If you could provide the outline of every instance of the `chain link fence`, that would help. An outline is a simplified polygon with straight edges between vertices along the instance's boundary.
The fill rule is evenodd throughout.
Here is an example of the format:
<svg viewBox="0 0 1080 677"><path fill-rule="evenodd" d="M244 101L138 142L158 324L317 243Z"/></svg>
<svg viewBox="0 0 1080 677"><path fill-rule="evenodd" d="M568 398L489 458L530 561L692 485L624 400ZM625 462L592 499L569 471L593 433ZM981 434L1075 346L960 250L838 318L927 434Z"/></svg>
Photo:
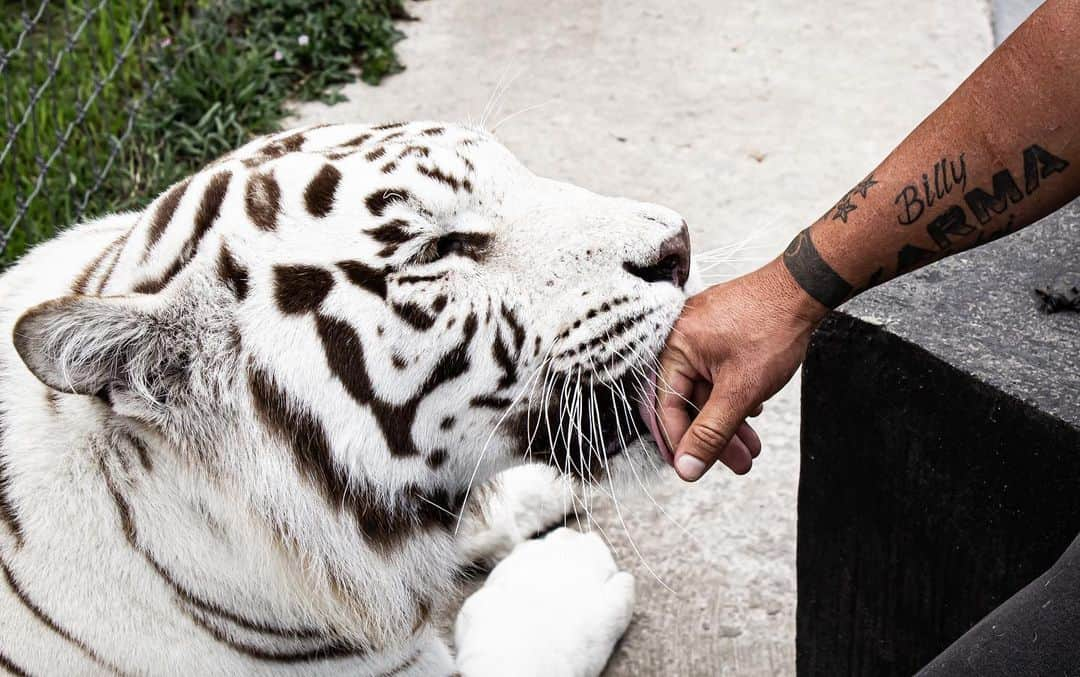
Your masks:
<svg viewBox="0 0 1080 677"><path fill-rule="evenodd" d="M78 220L85 214L102 212L127 202L122 181L112 181L142 107L169 78L172 69L163 67L162 52L171 47L167 23L176 8L167 3L143 0L26 0L0 2L0 78L3 95L3 136L0 163L0 261L10 262L28 246L51 236L55 230Z"/></svg>
<svg viewBox="0 0 1080 677"><path fill-rule="evenodd" d="M254 136L280 128L289 101L319 99L329 103L342 99L336 88L360 78L372 84L401 68L393 46L403 36L393 22L410 18L401 0L0 0L0 221L0 267L8 265L32 245L85 218L140 207L171 184Z"/></svg>

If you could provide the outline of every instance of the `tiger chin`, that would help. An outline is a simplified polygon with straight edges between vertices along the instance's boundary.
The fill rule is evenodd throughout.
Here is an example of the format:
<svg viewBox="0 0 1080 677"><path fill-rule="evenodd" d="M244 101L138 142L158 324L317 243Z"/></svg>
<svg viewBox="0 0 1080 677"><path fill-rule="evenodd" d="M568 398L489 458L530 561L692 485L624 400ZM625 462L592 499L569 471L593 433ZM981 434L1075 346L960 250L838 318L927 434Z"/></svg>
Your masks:
<svg viewBox="0 0 1080 677"><path fill-rule="evenodd" d="M0 318L9 333L0 356L0 666L29 674L246 674L469 675L438 635L433 618L445 605L464 563L497 560L525 538L564 519L563 477L598 483L653 474L663 464L647 428L658 355L687 295L689 240L684 219L664 207L608 197L533 175L483 130L438 123L318 126L256 139L164 192L145 209L85 223L34 249L0 278ZM527 463L546 463L559 473L512 469Z"/></svg>

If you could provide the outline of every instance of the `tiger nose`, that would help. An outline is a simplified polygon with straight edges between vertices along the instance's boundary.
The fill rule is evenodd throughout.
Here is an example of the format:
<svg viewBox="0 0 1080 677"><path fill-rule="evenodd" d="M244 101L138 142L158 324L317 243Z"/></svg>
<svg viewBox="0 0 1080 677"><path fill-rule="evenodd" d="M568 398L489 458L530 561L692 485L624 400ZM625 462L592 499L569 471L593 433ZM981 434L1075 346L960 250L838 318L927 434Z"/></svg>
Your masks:
<svg viewBox="0 0 1080 677"><path fill-rule="evenodd" d="M687 226L684 221L678 231L661 243L657 251L644 265L638 262L628 261L623 263L624 269L631 274L649 283L664 282L671 282L677 287L682 288L688 279L690 262L690 240Z"/></svg>

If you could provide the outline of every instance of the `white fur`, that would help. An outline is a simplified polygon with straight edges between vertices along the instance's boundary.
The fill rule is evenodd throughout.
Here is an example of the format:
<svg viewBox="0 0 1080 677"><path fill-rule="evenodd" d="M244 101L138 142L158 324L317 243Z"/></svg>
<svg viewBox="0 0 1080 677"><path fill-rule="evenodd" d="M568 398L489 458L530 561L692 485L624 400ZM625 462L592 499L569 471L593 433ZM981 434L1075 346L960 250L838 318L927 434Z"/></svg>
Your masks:
<svg viewBox="0 0 1080 677"><path fill-rule="evenodd" d="M543 538L521 544L493 570L484 586L467 600L457 618L455 636L459 668L470 677L495 677L509 674L518 677L596 677L602 671L614 647L631 620L635 597L633 576L618 569L606 545L596 533L584 534L562 527Z"/></svg>
<svg viewBox="0 0 1080 677"><path fill-rule="evenodd" d="M459 490L488 483L499 471L522 464L520 441L508 432L507 419L546 397L543 369L584 374L622 351L597 379L650 368L686 295L672 284L647 284L623 271L623 261L646 261L681 224L679 216L662 207L595 195L580 188L534 176L483 131L444 125L437 136L420 135L434 123L414 123L398 130L342 125L304 131L303 148L253 168L244 165L269 139L256 140L195 176L159 241L148 251L148 229L161 198L143 212L116 215L74 227L30 252L0 279L0 325L9 337L21 316L20 356L11 340L0 343L0 409L3 419L3 493L15 512L22 538L0 519L0 555L28 597L77 643L52 632L0 581L0 654L32 674L136 673L157 674L379 674L444 675L453 672L452 658L415 605L419 595L440 607L462 562L497 559L562 515L558 480L525 474L467 507L458 531L422 530L385 552L371 546L347 513L333 509L298 469L291 448L262 424L248 388L248 363L266 368L295 405L313 412L350 487L368 487L379 505L407 491ZM312 314L286 315L275 305L274 265L311 265L332 273L334 284L318 312L348 324L360 338L375 394L393 405L409 401L444 354L460 342L468 313L478 318L467 373L440 386L418 405L411 439L419 449L447 448L446 463L435 473L419 458L393 456L367 407L358 405L326 363ZM138 545L185 587L232 611L289 627L305 627L371 648L366 655L299 663L268 662L239 653L194 622L186 604L124 536L114 492L127 502ZM514 561L539 563L563 540L568 561L591 552L589 576L552 578L574 594L547 600L575 618L574 633L529 637L545 650L565 640L568 662L565 674L596 674L633 607L625 578L611 610L595 599L578 613L568 610L578 595L600 595L595 573L614 571L592 547L561 535ZM491 235L491 246L479 262L458 255L423 265L406 263L423 244L419 236L385 259L368 231L395 217L426 238L457 230ZM348 282L337 261L395 266L398 275L447 274L438 284L400 284L388 277L388 301L430 306L439 295L448 299L432 330L419 331L404 322L379 298ZM218 217L178 274L156 294L131 293L140 282L159 276L181 255L206 185L224 169L233 173ZM497 335L509 341L510 327L499 315L503 304L523 323L525 353L517 358L518 381L500 393L515 404L506 410L471 407L469 400L495 391L502 372L491 355ZM303 191L335 147L362 134L375 135L358 153L332 161L342 175L331 214L317 219L306 210ZM276 231L259 231L244 212L244 184L254 171L272 171L282 191ZM518 610L497 602L473 603L466 643L478 656L488 641L498 656L504 635L479 630ZM649 319L623 336L576 356L542 359L601 334L619 319L647 310ZM222 244L248 272L249 295L240 303L215 272ZM389 174L364 156L369 148L397 130L406 134L382 142L390 157L413 143L424 142L431 155L406 158ZM367 212L364 197L381 188L406 188L413 200L390 205L381 219ZM262 648L308 649L312 640L277 641L225 622L229 635ZM653 450L636 441L612 466L656 466ZM455 190L416 172L420 165L471 179L472 191ZM102 251L84 296L71 296L74 281ZM613 312L585 318L603 299L630 298ZM153 468L145 469L128 441L132 435L145 442ZM501 585L480 599L529 600ZM111 392L108 406L91 394L102 386ZM92 661L75 643L90 647L100 660ZM449 416L457 421L449 433L439 423Z"/></svg>

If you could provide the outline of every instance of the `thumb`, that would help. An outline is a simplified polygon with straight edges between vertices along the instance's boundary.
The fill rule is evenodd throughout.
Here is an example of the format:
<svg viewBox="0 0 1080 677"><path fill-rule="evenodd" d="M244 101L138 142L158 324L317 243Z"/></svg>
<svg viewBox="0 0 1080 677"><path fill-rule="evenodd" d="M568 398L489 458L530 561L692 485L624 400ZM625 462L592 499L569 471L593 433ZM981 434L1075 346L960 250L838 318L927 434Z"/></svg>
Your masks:
<svg viewBox="0 0 1080 677"><path fill-rule="evenodd" d="M745 444L736 436L736 432L743 421L751 412L752 407L749 403L730 396L714 385L708 400L682 437L675 452L675 469L682 479L693 482L698 479L720 458L737 473L744 473L749 470L752 457Z"/></svg>

